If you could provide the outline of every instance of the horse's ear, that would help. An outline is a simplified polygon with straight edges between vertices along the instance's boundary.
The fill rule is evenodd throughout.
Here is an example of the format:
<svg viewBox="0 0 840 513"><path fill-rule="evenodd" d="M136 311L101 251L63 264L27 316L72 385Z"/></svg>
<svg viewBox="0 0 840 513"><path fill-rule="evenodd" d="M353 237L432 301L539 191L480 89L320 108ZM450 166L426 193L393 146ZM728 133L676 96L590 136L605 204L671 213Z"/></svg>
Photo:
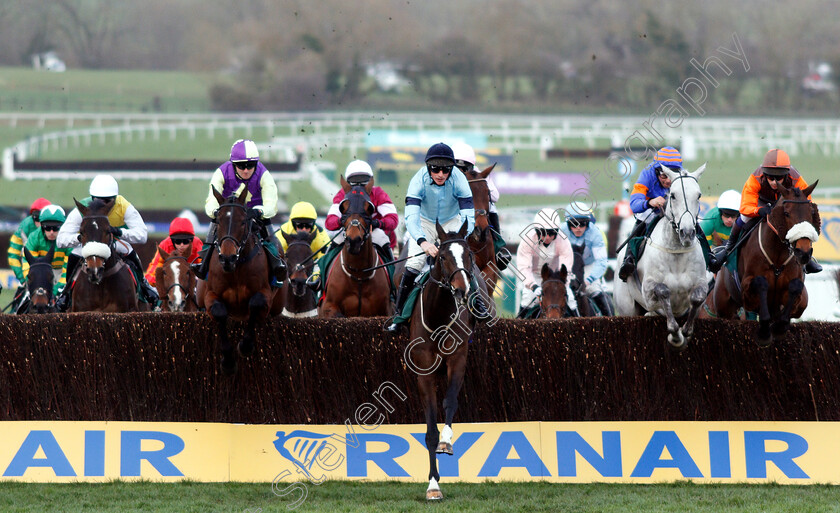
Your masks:
<svg viewBox="0 0 840 513"><path fill-rule="evenodd" d="M249 192L247 187L243 187L242 191L236 199L236 201L240 204L244 205L246 201L247 196Z"/></svg>
<svg viewBox="0 0 840 513"><path fill-rule="evenodd" d="M484 169L479 175L482 178L486 179L493 170L497 164L495 161L492 165Z"/></svg>
<svg viewBox="0 0 840 513"><path fill-rule="evenodd" d="M780 193L780 198L781 200L781 196L786 196L790 192L788 188L787 188L783 185L782 180L778 180L780 181L777 181L777 189Z"/></svg>
<svg viewBox="0 0 840 513"><path fill-rule="evenodd" d="M437 235L438 235L439 240L444 240L446 235L446 233L443 228L439 223L437 219L436 218L436 223L435 223Z"/></svg>
<svg viewBox="0 0 840 513"><path fill-rule="evenodd" d="M309 241L310 245L317 235L316 231L313 229L309 234L307 240L308 243Z"/></svg>
<svg viewBox="0 0 840 513"><path fill-rule="evenodd" d="M212 193L217 201L220 205L224 203L225 203L225 199L219 191L212 185L210 185Z"/></svg>
<svg viewBox="0 0 840 513"><path fill-rule="evenodd" d="M287 243L290 242L291 242L290 239L291 235L281 230L280 232ZM314 234L314 231L313 232Z"/></svg>
<svg viewBox="0 0 840 513"><path fill-rule="evenodd" d="M546 281L550 278L551 270L548 264L544 263L541 269L541 275L542 281Z"/></svg>
<svg viewBox="0 0 840 513"><path fill-rule="evenodd" d="M351 186L350 185L346 180L343 174L340 178L340 183L341 187L345 194L346 194L351 190Z"/></svg>
<svg viewBox="0 0 840 513"><path fill-rule="evenodd" d="M816 187L820 180L816 180L816 181L805 189L803 191L806 197L810 196L813 191Z"/></svg>
<svg viewBox="0 0 840 513"><path fill-rule="evenodd" d="M663 164L661 164L660 167L661 172L672 181L681 175L679 173L675 172Z"/></svg>
<svg viewBox="0 0 840 513"><path fill-rule="evenodd" d="M77 209L81 214L84 218L88 213L88 208L82 204L77 200L76 201L75 196L73 199Z"/></svg>
<svg viewBox="0 0 840 513"><path fill-rule="evenodd" d="M465 220L460 228L458 232L459 237L464 239L467 233L468 226L468 222L469 221Z"/></svg>
<svg viewBox="0 0 840 513"><path fill-rule="evenodd" d="M340 202L339 206L339 210L342 215L344 215L349 207L349 202L346 198Z"/></svg>
<svg viewBox="0 0 840 513"><path fill-rule="evenodd" d="M165 260L169 258L170 257L170 253L163 249L162 244L158 246L159 253L162 259Z"/></svg>
<svg viewBox="0 0 840 513"><path fill-rule="evenodd" d="M704 173L705 169L706 169L707 163L705 163L702 165L696 170L692 173L690 174L697 180L699 180L700 176Z"/></svg>
<svg viewBox="0 0 840 513"><path fill-rule="evenodd" d="M54 244L50 249L45 256L46 262L52 264L52 263L54 256L56 246Z"/></svg>
<svg viewBox="0 0 840 513"><path fill-rule="evenodd" d="M566 282L567 280L568 275L568 271L565 265L566 264L562 264L559 272L561 281Z"/></svg>
<svg viewBox="0 0 840 513"><path fill-rule="evenodd" d="M29 250L25 247L24 248L24 256L26 261L31 264L34 258Z"/></svg>
<svg viewBox="0 0 840 513"><path fill-rule="evenodd" d="M370 217L371 215L372 217L375 212L376 214L376 209L372 202L368 201L365 206L366 215Z"/></svg>

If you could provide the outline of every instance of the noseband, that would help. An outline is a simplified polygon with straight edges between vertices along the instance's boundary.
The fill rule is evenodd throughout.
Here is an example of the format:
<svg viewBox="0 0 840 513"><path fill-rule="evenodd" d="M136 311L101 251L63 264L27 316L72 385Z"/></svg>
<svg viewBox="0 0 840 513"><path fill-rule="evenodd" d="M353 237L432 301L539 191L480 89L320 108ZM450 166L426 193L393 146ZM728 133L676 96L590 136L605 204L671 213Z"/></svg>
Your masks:
<svg viewBox="0 0 840 513"><path fill-rule="evenodd" d="M473 280L473 273L469 270L461 267L457 267L447 276L443 279L439 280L435 279L431 272L429 275L429 280L433 283L442 288L448 288L453 295L455 294L455 289L451 284L452 278L454 275L461 271L465 272L468 278L467 289L469 291L470 284ZM444 246L454 243L462 244L465 255L469 254L471 263L472 258L468 243L465 239L450 239L445 241L440 242L438 257L439 260L442 257L440 251L443 251ZM442 266L440 271L443 271Z"/></svg>
<svg viewBox="0 0 840 513"><path fill-rule="evenodd" d="M235 254L237 262L242 261L241 251L253 234L252 223L248 221L246 215L246 220L247 230L243 238L239 239L232 234L233 224L228 222L227 233L218 240L217 247L217 252L221 260L222 254L222 244L227 240L232 241L236 249ZM218 212L227 207L236 207L241 209L247 213L247 208L243 205L231 202L221 205ZM217 220L219 216L217 212Z"/></svg>

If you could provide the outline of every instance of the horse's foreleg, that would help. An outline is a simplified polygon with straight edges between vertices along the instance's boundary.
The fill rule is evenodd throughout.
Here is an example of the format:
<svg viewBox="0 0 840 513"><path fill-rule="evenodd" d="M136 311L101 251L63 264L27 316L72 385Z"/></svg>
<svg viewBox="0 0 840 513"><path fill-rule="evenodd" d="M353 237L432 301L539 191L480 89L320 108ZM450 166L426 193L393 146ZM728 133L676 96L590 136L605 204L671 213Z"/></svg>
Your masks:
<svg viewBox="0 0 840 513"><path fill-rule="evenodd" d="M708 294L708 286L705 284L697 287L692 290L689 296L690 307L687 318L681 330L686 340L690 339L693 335L694 323L700 311L700 308L705 301Z"/></svg>
<svg viewBox="0 0 840 513"><path fill-rule="evenodd" d="M668 339L669 344L675 348L682 349L686 347L686 341L680 331L680 327L674 316L670 300L670 291L664 283L658 283L653 287L652 292L653 298L662 305L662 309L665 314L669 334Z"/></svg>
<svg viewBox="0 0 840 513"><path fill-rule="evenodd" d="M258 292L251 297L249 301L249 316L246 330L244 335L238 346L238 350L242 356L249 356L253 353L256 334L256 329L257 323L263 320L267 316L268 310L268 303L265 295Z"/></svg>
<svg viewBox="0 0 840 513"><path fill-rule="evenodd" d="M790 325L791 315L794 307L800 299L804 288L804 282L796 277L788 283L788 299L782 311L776 321L772 324L771 329L774 339L782 338L786 333Z"/></svg>
<svg viewBox="0 0 840 513"><path fill-rule="evenodd" d="M454 416L458 408L458 396L463 384L466 365L466 353L463 357L459 354L455 355L448 360L448 388L443 403L445 414L445 424L436 451L438 453L453 454L452 443L453 432L452 427Z"/></svg>
<svg viewBox="0 0 840 513"><path fill-rule="evenodd" d="M772 341L771 331L770 327L771 319L769 309L767 296L769 288L769 284L767 280L764 276L756 276L753 280L750 285L751 292L758 297L759 305L759 326L757 338L757 342L760 346L765 347L769 345Z"/></svg>
<svg viewBox="0 0 840 513"><path fill-rule="evenodd" d="M233 348L228 336L227 329L228 311L225 305L221 301L217 300L210 307L209 312L216 322L218 332L220 339L220 348L222 355L221 370L228 375L233 375L236 371L236 360L233 352Z"/></svg>
<svg viewBox="0 0 840 513"><path fill-rule="evenodd" d="M429 485L426 492L426 496L427 500L437 500L442 499L442 495L439 485L440 478L437 467L436 454L436 450L439 440L439 432L437 426L437 414L435 378L434 374L418 376L418 386L425 413L425 417L427 428L425 439L426 446L429 454Z"/></svg>

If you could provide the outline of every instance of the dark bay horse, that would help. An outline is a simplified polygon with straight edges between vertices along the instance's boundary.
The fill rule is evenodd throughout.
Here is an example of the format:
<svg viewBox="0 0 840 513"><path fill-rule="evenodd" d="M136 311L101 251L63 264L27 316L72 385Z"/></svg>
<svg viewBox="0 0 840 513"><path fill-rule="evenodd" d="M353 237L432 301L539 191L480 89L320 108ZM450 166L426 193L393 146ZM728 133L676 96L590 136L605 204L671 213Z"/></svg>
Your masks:
<svg viewBox="0 0 840 513"><path fill-rule="evenodd" d="M222 357L221 368L224 373L233 374L236 370L236 357L227 330L228 318L247 322L245 333L237 348L242 356L253 354L257 324L264 323L272 308L276 290L271 287L269 280L269 263L264 250L258 239L256 221L249 218L245 204L248 190L243 188L242 193L225 198L213 187L212 191L220 205L216 217L218 242L216 252L210 251L207 256L210 260L208 276L202 288L201 304L206 306L208 313L217 323Z"/></svg>
<svg viewBox="0 0 840 513"><path fill-rule="evenodd" d="M453 454L452 445L453 432L451 426L458 407L458 395L463 383L467 362L468 342L475 322L468 309L469 289L474 260L466 240L467 224L463 224L458 233L445 233L440 225L435 223L439 239L439 250L430 272L428 281L424 284L410 319L410 342L405 351L406 364L417 374L420 397L424 407L427 428L425 440L429 455L429 484L426 494L427 500L437 500L442 498L439 482L440 478L437 467L436 453ZM448 384L444 401L445 423L442 433L437 429L438 415L436 384L437 374L446 372Z"/></svg>
<svg viewBox="0 0 840 513"><path fill-rule="evenodd" d="M168 254L160 245L158 250L163 261L162 265L155 270L155 283L161 302L161 311L168 312L198 312L198 306L196 292L197 279L186 257Z"/></svg>
<svg viewBox="0 0 840 513"><path fill-rule="evenodd" d="M53 295L55 276L52 265L55 247L52 247L45 256L35 257L28 249L24 247L24 257L29 266L26 282L28 300L18 309L17 313L36 313L40 314L57 312Z"/></svg>
<svg viewBox="0 0 840 513"><path fill-rule="evenodd" d="M393 313L390 297L390 282L387 270L383 267L376 269L371 269L381 263L371 237L371 223L375 208L369 197L373 186L373 178L364 186L351 186L342 177L342 187L346 195L339 207L342 217L342 224L345 234L345 243L325 279L325 295L319 310L320 316L328 318L357 316L361 317L382 316L389 316Z"/></svg>
<svg viewBox="0 0 840 513"><path fill-rule="evenodd" d="M133 312L138 310L138 300L135 279L128 265L117 255L116 244L107 215L109 207L99 199L95 199L86 207L74 199L77 209L83 216L80 227L80 240L82 247L83 264L79 266L79 278L73 283L71 312L97 311L102 312ZM68 287L72 278L68 275ZM82 272L86 279L81 276Z"/></svg>
<svg viewBox="0 0 840 513"><path fill-rule="evenodd" d="M583 255L586 246L585 243L581 245L572 245L574 259L572 273L574 275L577 286L572 288L578 307L578 311L581 317L588 317L595 316L596 312L588 295L584 293L584 281L585 265Z"/></svg>
<svg viewBox="0 0 840 513"><path fill-rule="evenodd" d="M540 301L540 312L538 318L559 319L566 316L567 298L567 287L568 271L564 263L559 270L554 272L546 262L541 269L541 282L542 294Z"/></svg>
<svg viewBox="0 0 840 513"><path fill-rule="evenodd" d="M803 266L810 260L813 250L812 244L817 241L820 231L820 219L817 206L808 199L818 181L803 190L795 187L788 189L778 182L779 197L768 216L760 221L756 229L752 230L740 246L736 277L725 265L718 273L714 289L705 302L709 316L735 319L741 305L747 311L758 312L759 322L756 341L761 346L767 346L775 339L782 339L788 330L791 318L799 318L807 307L808 297L804 284Z"/></svg>
<svg viewBox="0 0 840 513"><path fill-rule="evenodd" d="M472 234L468 237L470 248L474 255L476 264L483 277L478 280L486 285L488 295L492 298L498 278L498 270L496 263L494 241L489 220L490 198L490 192L486 179L495 167L496 163L479 172L474 169L464 172L471 189L475 214L475 227Z"/></svg>
<svg viewBox="0 0 840 513"><path fill-rule="evenodd" d="M314 268L314 261L311 244L316 235L315 231L310 232L300 231L294 234L281 233L288 245L285 254L289 273L284 289L281 293L285 295L285 305L282 311L283 316L296 318L314 317L318 315L317 302L315 294L310 287L306 286L307 279L312 275Z"/></svg>

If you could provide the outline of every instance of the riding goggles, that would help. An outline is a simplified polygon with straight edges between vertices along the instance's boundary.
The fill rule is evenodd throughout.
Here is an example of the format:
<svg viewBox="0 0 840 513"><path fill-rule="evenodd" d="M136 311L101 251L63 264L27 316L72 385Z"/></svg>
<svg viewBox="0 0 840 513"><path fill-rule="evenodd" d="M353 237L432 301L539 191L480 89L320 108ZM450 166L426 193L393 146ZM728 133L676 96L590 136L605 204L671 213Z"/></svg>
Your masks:
<svg viewBox="0 0 840 513"><path fill-rule="evenodd" d="M245 161L243 162L235 162L233 163L237 168L242 169L254 169L256 166L256 162L252 161Z"/></svg>
<svg viewBox="0 0 840 513"><path fill-rule="evenodd" d="M314 229L314 221L293 221L292 224L293 228L296 230L306 229L310 231Z"/></svg>
<svg viewBox="0 0 840 513"><path fill-rule="evenodd" d="M173 245L186 245L193 241L192 240L192 239L188 237L187 238L177 237L171 237L170 240L172 241Z"/></svg>
<svg viewBox="0 0 840 513"><path fill-rule="evenodd" d="M60 226L56 225L42 225L42 228L44 232L53 231L57 232L60 230Z"/></svg>
<svg viewBox="0 0 840 513"><path fill-rule="evenodd" d="M580 219L572 218L567 221L567 225L570 229L573 228L583 227L584 228L588 227L589 223L589 219Z"/></svg>
<svg viewBox="0 0 840 513"><path fill-rule="evenodd" d="M536 231L538 235L538 236L542 237L553 236L557 236L559 230L555 229L551 229L537 228Z"/></svg>
<svg viewBox="0 0 840 513"><path fill-rule="evenodd" d="M453 169L453 166L441 166L429 165L428 167L430 174L442 173L447 175L451 173Z"/></svg>

